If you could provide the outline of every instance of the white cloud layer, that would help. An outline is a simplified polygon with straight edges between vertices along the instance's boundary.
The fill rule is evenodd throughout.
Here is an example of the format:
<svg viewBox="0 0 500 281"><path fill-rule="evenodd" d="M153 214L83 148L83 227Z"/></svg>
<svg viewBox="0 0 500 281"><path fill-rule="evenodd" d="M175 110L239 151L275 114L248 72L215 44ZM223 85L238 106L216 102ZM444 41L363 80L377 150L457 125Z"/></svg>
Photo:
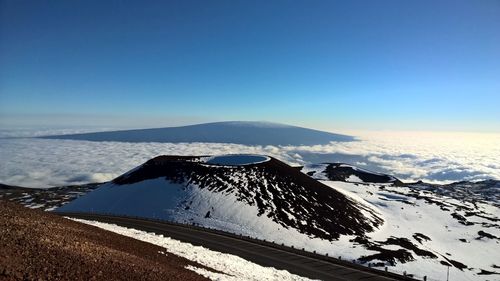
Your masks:
<svg viewBox="0 0 500 281"><path fill-rule="evenodd" d="M340 162L345 162L394 175L405 181L423 180L428 182L443 183L464 180L500 179L500 134L453 133L399 132L379 132L375 133L358 133L360 141L356 142L333 143L328 145L309 147L295 147L291 149L300 151L304 159L314 162L329 161L334 160Z"/></svg>
<svg viewBox="0 0 500 281"><path fill-rule="evenodd" d="M500 179L500 134L465 134L455 133L451 134L429 133L366 133L360 135L360 141L352 142L339 142L326 145L308 146L249 146L233 144L193 143L140 143L96 142L65 140L25 139L0 139L0 182L6 184L33 187L44 187L107 181L135 167L153 157L166 154L185 155L206 155L240 153L268 154L293 165L322 162L345 162L369 169L394 175L405 181L423 180L428 182L443 183L462 180Z"/></svg>

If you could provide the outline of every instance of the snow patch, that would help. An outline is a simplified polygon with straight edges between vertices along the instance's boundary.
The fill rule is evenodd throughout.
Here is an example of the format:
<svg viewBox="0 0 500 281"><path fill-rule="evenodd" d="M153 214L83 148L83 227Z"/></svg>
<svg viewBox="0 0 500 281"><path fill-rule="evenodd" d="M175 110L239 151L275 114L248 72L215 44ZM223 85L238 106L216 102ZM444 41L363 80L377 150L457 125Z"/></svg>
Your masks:
<svg viewBox="0 0 500 281"><path fill-rule="evenodd" d="M299 280L312 280L307 278L292 274L285 270L280 270L270 267L264 267L234 255L218 252L199 246L195 246L189 243L183 242L157 234L100 222L72 218L68 218L75 221L91 225L122 235L153 244L165 248L167 252L180 256L205 266L224 273L224 274L214 272L192 266L187 266L186 268L195 272L212 280L226 280L230 281L237 280L253 280L257 281L264 280L288 280L292 281Z"/></svg>

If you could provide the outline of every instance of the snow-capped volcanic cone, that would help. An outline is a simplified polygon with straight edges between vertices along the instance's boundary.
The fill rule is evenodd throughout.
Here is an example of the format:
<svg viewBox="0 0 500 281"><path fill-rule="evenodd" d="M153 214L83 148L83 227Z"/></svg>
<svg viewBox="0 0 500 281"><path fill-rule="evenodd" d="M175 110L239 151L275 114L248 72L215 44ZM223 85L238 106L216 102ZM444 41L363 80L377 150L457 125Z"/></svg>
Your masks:
<svg viewBox="0 0 500 281"><path fill-rule="evenodd" d="M302 171L317 179L335 181L369 183L388 183L398 185L404 184L400 180L393 176L370 171L354 166L342 163L324 163L322 164L314 164L306 165Z"/></svg>
<svg viewBox="0 0 500 281"><path fill-rule="evenodd" d="M202 225L240 234L255 236L264 239L286 242L290 244L306 246L310 238L317 238L323 241L332 241L338 239L340 235L362 235L376 229L383 221L375 210L327 186L280 161L270 157L255 155L227 155L212 157L161 156L150 160L133 170L58 209L63 212L97 212L158 218Z"/></svg>
<svg viewBox="0 0 500 281"><path fill-rule="evenodd" d="M148 129L127 130L89 133L47 136L41 138L98 141L137 142L166 142L171 143L194 142L221 143L229 143L249 145L308 145L327 144L333 141L338 141L342 142L353 141L353 137L349 136L294 126L267 122L257 122L234 121L230 122L220 122L200 124L186 126Z"/></svg>

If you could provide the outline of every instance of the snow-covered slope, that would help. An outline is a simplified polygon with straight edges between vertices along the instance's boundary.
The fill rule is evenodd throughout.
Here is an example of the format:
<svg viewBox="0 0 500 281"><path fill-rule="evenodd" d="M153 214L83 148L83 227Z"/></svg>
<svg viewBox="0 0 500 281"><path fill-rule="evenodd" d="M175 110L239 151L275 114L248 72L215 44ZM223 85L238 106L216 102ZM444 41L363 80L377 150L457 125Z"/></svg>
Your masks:
<svg viewBox="0 0 500 281"><path fill-rule="evenodd" d="M189 223L194 223L227 231L284 242L289 242L286 237L294 237L294 242L305 245L311 237L328 241L335 240L341 235L363 235L374 230L382 224L382 220L373 209L309 177L298 170L270 157L246 155L230 155L232 156L205 157L160 156L100 187L96 190L58 209L58 211L100 212L158 218Z"/></svg>
<svg viewBox="0 0 500 281"><path fill-rule="evenodd" d="M450 280L500 280L500 210L498 206L498 182L490 181L474 183L464 182L441 186L422 183L404 184L389 176L362 170L363 175L359 174L360 169L355 167L350 168L344 164L321 164L307 166L302 170L330 187L377 209L386 223L377 231L358 236L345 236L340 239L350 243L340 247L348 257L364 264L382 268L388 266L390 270L414 274L419 277L427 276L429 280L446 280L447 269L450 265Z"/></svg>
<svg viewBox="0 0 500 281"><path fill-rule="evenodd" d="M47 136L41 138L98 141L139 142L167 142L171 143L192 142L223 143L231 143L249 145L310 145L327 144L333 141L353 141L354 137L305 128L280 124L265 122L252 122L234 121L232 122L223 122L209 123L178 127L114 131L89 133Z"/></svg>

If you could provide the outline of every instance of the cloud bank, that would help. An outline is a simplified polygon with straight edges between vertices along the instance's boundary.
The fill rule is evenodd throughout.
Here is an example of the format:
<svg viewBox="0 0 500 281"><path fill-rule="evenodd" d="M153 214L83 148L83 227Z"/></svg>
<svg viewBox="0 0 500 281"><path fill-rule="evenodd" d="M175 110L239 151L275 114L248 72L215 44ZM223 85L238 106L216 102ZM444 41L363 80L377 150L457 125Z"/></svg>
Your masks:
<svg viewBox="0 0 500 281"><path fill-rule="evenodd" d="M468 180L474 181L489 179L500 179L500 134L445 133L403 132L360 133L358 142L342 143L332 143L328 145L308 147L294 147L289 149L301 154L304 160L311 162L343 162L390 174L398 177L404 181L413 181L422 180L434 183L447 183L455 181Z"/></svg>
<svg viewBox="0 0 500 281"><path fill-rule="evenodd" d="M166 154L185 155L206 155L240 153L266 154L275 157L292 165L302 165L307 163L330 162L343 162L380 172L392 174L405 181L423 180L428 182L441 183L464 180L500 179L500 135L488 134L475 135L471 134L407 133L374 133L359 135L360 141L350 142L335 142L327 145L307 146L250 146L234 144L200 143L136 143L33 139L0 139L0 158L2 162L0 169L0 182L6 184L41 188L45 187L108 181L131 169L155 156Z"/></svg>
<svg viewBox="0 0 500 281"><path fill-rule="evenodd" d="M0 158L3 162L0 168L0 182L7 184L32 187L44 187L105 181L110 180L119 175L158 155L172 154L179 155L202 155L244 153L266 154L277 157L291 164L300 164L285 152L276 147L248 146L232 144L192 143L173 144L169 143L134 143L112 142L98 142L63 140L28 139L0 139Z"/></svg>

